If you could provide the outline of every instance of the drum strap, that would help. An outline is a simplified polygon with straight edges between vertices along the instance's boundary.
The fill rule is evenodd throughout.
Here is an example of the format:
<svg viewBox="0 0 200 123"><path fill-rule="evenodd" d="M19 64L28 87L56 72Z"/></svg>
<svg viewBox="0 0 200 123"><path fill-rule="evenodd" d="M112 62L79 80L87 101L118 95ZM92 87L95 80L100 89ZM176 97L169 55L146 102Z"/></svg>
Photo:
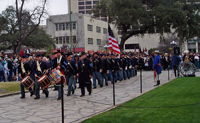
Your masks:
<svg viewBox="0 0 200 123"><path fill-rule="evenodd" d="M26 72L24 67L24 63L22 61L21 63L21 67L23 75L25 72Z"/></svg>
<svg viewBox="0 0 200 123"><path fill-rule="evenodd" d="M60 63L62 58L62 56L59 58L57 58L57 63Z"/></svg>
<svg viewBox="0 0 200 123"><path fill-rule="evenodd" d="M37 70L41 72L42 73L40 65L38 61L37 62ZM42 62L41 61L41 63L42 63Z"/></svg>

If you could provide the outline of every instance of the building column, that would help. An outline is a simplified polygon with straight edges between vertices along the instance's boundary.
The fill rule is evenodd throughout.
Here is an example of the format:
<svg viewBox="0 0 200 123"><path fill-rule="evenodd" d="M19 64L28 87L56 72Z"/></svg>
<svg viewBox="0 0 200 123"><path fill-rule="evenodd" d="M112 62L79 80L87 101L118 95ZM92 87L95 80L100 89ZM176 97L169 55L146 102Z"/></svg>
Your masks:
<svg viewBox="0 0 200 123"><path fill-rule="evenodd" d="M196 53L198 53L198 42L196 42Z"/></svg>

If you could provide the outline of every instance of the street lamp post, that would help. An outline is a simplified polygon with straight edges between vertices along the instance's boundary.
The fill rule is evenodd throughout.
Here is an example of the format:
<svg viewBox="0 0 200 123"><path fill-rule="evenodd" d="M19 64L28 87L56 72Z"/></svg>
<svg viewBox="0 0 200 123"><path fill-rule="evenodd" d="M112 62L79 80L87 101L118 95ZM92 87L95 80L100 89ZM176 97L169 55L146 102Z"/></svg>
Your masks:
<svg viewBox="0 0 200 123"><path fill-rule="evenodd" d="M106 54L109 46L107 44L103 47L106 49Z"/></svg>
<svg viewBox="0 0 200 123"><path fill-rule="evenodd" d="M72 52L73 45L72 42L72 28L71 15L71 0L69 0L69 4L70 16L70 37L71 47L70 51Z"/></svg>

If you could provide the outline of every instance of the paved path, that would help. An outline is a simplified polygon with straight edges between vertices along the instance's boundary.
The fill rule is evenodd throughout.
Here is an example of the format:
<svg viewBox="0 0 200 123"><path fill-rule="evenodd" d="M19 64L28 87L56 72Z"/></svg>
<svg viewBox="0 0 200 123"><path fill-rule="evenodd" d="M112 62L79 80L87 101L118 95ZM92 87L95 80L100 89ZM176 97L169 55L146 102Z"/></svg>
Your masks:
<svg viewBox="0 0 200 123"><path fill-rule="evenodd" d="M38 100L33 100L34 96L32 97L29 96L29 93L26 93L26 99L20 99L20 95L16 95L0 98L0 123L40 123L38 122L47 123L61 123L61 101L57 101L57 91L53 91L50 88L50 93L49 98L45 98L45 95L41 94L41 98ZM76 89L75 94L69 97L64 96L64 115L66 123L73 122L80 122L89 117L107 110L113 107L113 92L112 85L109 81L109 86L105 86L102 88L98 87L98 88L93 90L92 95L88 95L87 92L85 97L79 97L81 93L80 89ZM115 89L116 95L116 105L123 103L127 101L140 95L140 77L139 75L135 77L115 84L116 90ZM153 85L155 84L153 80L153 71L149 72L143 72L143 92L146 92L155 88ZM168 82L168 71L163 71L161 78L161 84ZM173 79L173 75L171 70L170 73L170 78ZM67 86L65 86L64 90L67 94Z"/></svg>

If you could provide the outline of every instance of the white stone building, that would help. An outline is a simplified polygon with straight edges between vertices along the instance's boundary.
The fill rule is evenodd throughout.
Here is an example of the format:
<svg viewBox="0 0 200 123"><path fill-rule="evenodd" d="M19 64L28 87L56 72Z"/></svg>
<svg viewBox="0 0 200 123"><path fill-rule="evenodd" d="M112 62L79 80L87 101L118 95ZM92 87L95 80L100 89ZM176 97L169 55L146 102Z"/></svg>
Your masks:
<svg viewBox="0 0 200 123"><path fill-rule="evenodd" d="M92 16L79 13L77 13L71 15L72 21L72 33L73 47L73 51L77 52L86 51L84 52L93 51L100 51L104 50L104 46L107 42L108 38L108 34L107 27L108 29L108 24L107 22L91 18L91 17ZM69 48L71 47L70 36L70 17L69 13L64 15L58 15L50 16L47 20L46 30L47 34L53 35L51 36L56 39L56 44L57 48L59 48L63 46L67 46Z"/></svg>

